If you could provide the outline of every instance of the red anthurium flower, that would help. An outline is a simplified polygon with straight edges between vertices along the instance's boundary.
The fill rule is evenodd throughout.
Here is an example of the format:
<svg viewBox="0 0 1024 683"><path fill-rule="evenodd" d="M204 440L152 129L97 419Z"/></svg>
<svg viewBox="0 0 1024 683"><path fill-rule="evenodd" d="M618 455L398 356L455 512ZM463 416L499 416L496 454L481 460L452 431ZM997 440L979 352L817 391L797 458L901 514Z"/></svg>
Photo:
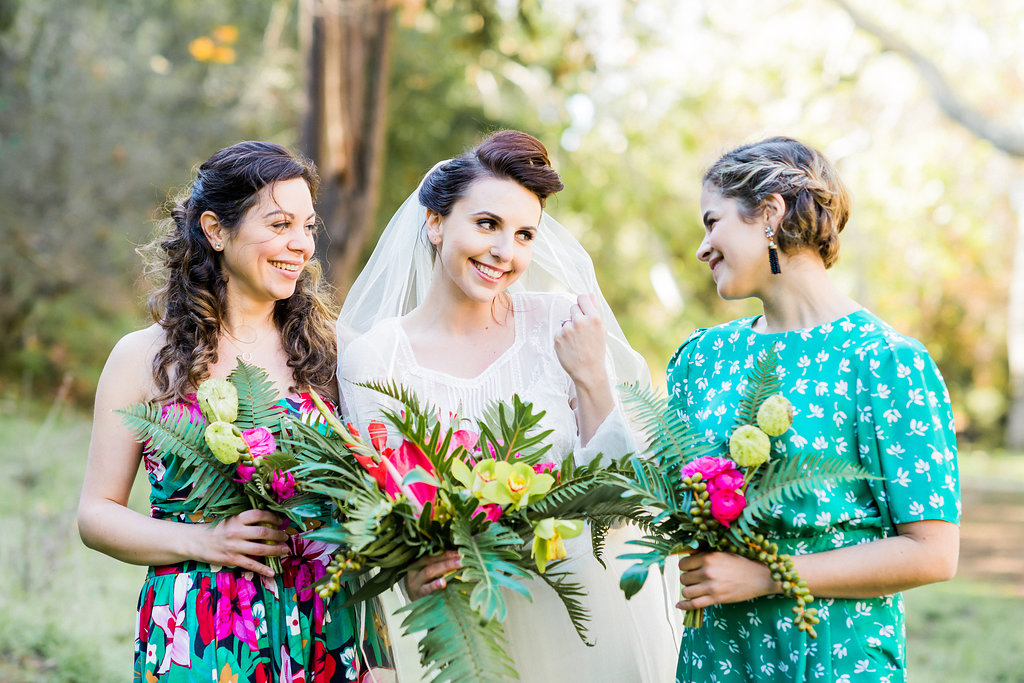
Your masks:
<svg viewBox="0 0 1024 683"><path fill-rule="evenodd" d="M401 477L417 467L421 468L431 475L436 475L436 470L428 457L414 444L404 439L402 444L397 451L387 456ZM420 505L435 499L437 487L424 483L411 484L410 489ZM392 498L397 498L400 492L398 486L399 482L393 481L390 477L386 479L385 490Z"/></svg>

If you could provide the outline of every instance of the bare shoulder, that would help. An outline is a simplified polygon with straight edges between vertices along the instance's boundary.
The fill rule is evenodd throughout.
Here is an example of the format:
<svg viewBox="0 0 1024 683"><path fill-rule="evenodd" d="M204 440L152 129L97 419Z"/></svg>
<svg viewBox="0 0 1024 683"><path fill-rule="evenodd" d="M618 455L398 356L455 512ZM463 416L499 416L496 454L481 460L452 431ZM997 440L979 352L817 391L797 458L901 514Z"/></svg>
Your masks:
<svg viewBox="0 0 1024 683"><path fill-rule="evenodd" d="M156 393L152 375L153 359L165 341L165 331L155 324L146 328L132 332L124 336L116 343L109 356L102 373L97 391L97 400L102 395L116 396L117 400L140 401L149 400Z"/></svg>

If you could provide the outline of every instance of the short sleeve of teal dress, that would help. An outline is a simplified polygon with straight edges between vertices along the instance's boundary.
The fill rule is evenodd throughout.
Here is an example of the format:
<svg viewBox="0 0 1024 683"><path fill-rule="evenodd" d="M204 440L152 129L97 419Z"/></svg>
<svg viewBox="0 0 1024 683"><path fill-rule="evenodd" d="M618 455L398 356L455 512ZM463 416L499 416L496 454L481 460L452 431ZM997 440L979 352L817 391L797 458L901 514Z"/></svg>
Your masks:
<svg viewBox="0 0 1024 683"><path fill-rule="evenodd" d="M292 551L282 559L282 572L270 580L240 569L217 567L195 561L150 568L140 594L136 627L134 681L139 682L245 682L260 683L300 680L326 683L379 680L370 672L391 669L391 649L383 617L375 600L352 607L341 607L352 591L347 586L326 602L314 591L314 583L325 574L334 547L293 534L288 543ZM188 491L188 474L177 457L155 458L149 452L143 455L151 486L151 516L186 523L201 521L198 515L183 504ZM319 415L308 395L299 395L283 400L281 409L312 424ZM199 420L203 419L195 403L182 403L166 408L179 411L182 419Z"/></svg>
<svg viewBox="0 0 1024 683"><path fill-rule="evenodd" d="M861 464L879 480L832 484L775 509L766 525L784 553L804 554L864 543L896 534L896 524L924 520L959 522L960 503L955 434L948 394L937 367L919 341L901 335L871 313L862 310L823 326L777 334L758 334L751 329L752 317L696 332L678 349L666 372L671 407L723 455L746 378L758 354L775 345L780 357L781 391L794 403L793 428L773 441L773 458L803 452L823 452ZM703 628L684 630L676 683L765 681L898 682L907 679L902 598L899 594L868 599L817 599L821 622L814 640L792 626L791 600L774 596L707 608Z"/></svg>

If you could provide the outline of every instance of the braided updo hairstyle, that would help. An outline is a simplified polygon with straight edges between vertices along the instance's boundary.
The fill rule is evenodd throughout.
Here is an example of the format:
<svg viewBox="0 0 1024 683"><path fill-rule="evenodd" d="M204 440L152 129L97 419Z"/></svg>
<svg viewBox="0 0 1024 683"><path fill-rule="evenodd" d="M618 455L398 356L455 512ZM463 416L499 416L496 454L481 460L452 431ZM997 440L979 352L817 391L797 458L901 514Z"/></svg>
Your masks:
<svg viewBox="0 0 1024 683"><path fill-rule="evenodd" d="M504 130L491 135L471 150L454 159L440 165L425 178L419 190L418 199L423 206L443 217L447 216L456 202L463 197L470 185L479 178L488 177L512 180L537 196L543 209L547 198L561 190L564 186L555 170L551 167L548 153L544 145L534 137L520 131Z"/></svg>
<svg viewBox="0 0 1024 683"><path fill-rule="evenodd" d="M751 222L760 218L768 195L780 194L787 208L774 237L780 249L785 253L801 247L808 247L818 252L827 269L838 260L840 232L845 228L849 215L850 201L848 191L830 162L817 150L794 139L786 137L773 137L759 142L738 147L722 156L704 175L703 182L717 188L723 197L735 199L742 215Z"/></svg>
<svg viewBox="0 0 1024 683"><path fill-rule="evenodd" d="M152 318L165 331L165 345L154 355L153 374L159 402L182 399L209 376L208 367L217 360L217 350L227 308L227 289L221 263L221 253L211 248L199 221L203 213L210 210L229 235L233 235L245 213L258 202L260 192L278 182L302 177L314 198L320 182L313 163L275 143L252 141L225 147L200 165L191 187L172 201L169 220L163 221L157 238L139 250L158 285L147 301ZM310 260L304 268L292 296L276 302L273 315L296 385L292 391L312 388L335 398L336 344L333 323L335 317L318 262Z"/></svg>

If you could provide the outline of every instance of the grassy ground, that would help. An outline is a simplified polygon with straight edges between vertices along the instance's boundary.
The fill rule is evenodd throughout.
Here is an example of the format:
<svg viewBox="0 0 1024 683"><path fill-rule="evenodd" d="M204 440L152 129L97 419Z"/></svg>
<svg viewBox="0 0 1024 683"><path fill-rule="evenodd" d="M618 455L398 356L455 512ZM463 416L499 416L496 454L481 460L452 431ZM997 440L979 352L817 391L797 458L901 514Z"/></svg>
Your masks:
<svg viewBox="0 0 1024 683"><path fill-rule="evenodd" d="M28 417L14 414L7 403L0 412L0 561L0 681L20 682L123 681L131 669L134 610L145 569L126 565L83 547L73 521L89 438L89 417L38 408ZM1018 585L958 578L948 583L920 588L906 593L911 683L938 681L953 683L1024 683L1024 628L1024 601ZM1024 490L1024 457L987 454L966 454L961 458L965 481L989 482L998 487ZM140 479L133 494L133 507L145 511L148 486Z"/></svg>

